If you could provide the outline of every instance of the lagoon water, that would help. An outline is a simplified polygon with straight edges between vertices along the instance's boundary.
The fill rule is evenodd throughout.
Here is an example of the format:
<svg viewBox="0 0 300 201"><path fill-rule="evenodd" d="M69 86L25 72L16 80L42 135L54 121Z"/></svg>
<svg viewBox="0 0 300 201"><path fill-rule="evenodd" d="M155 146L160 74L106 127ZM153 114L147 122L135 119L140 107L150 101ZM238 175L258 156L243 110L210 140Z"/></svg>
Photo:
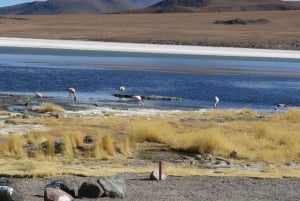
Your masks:
<svg viewBox="0 0 300 201"><path fill-rule="evenodd" d="M33 95L33 91L40 91L46 96L51 96L59 98L67 98L68 94L64 89L68 87L76 88L79 102L90 102L100 104L110 104L116 106L120 104L133 104L126 101L120 101L111 95L118 92L119 86L126 86L125 94L154 95L180 97L184 100L171 102L145 100L145 107L172 109L192 109L211 108L214 104L214 98L217 94L220 99L219 108L249 108L261 110L272 110L277 103L284 103L294 107L300 107L300 60L292 59L250 58L234 57L200 56L132 53L89 51L81 51L46 49L18 48L2 48L0 50L0 93L11 94L24 94Z"/></svg>

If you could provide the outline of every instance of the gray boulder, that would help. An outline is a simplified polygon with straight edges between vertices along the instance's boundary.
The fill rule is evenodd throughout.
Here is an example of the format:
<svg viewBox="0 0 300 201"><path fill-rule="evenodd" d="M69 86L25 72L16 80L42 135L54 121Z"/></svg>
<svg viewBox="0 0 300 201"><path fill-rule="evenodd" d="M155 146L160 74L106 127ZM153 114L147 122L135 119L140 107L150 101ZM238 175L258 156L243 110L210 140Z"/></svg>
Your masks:
<svg viewBox="0 0 300 201"><path fill-rule="evenodd" d="M8 186L0 186L0 200L3 201L14 201L13 197L14 189L12 187Z"/></svg>
<svg viewBox="0 0 300 201"><path fill-rule="evenodd" d="M82 183L78 190L78 196L80 197L95 198L102 197L104 195L104 191L102 187L96 182L88 181Z"/></svg>
<svg viewBox="0 0 300 201"><path fill-rule="evenodd" d="M69 184L68 185L67 181L63 180L54 180L52 181L44 187L46 188L44 189L49 188L54 188L59 189L67 193L73 197L75 197L75 192L74 188L71 188Z"/></svg>
<svg viewBox="0 0 300 201"><path fill-rule="evenodd" d="M73 197L67 193L59 189L55 188L46 188L44 192L44 201L74 201Z"/></svg>
<svg viewBox="0 0 300 201"><path fill-rule="evenodd" d="M104 177L97 180L97 181L104 190L104 196L107 196L115 198L115 197L124 198L126 194L126 187L125 182L123 178L119 176L111 176L109 177Z"/></svg>
<svg viewBox="0 0 300 201"><path fill-rule="evenodd" d="M14 186L12 182L4 178L0 178L0 201L23 201L22 197L19 191L14 188L13 186Z"/></svg>

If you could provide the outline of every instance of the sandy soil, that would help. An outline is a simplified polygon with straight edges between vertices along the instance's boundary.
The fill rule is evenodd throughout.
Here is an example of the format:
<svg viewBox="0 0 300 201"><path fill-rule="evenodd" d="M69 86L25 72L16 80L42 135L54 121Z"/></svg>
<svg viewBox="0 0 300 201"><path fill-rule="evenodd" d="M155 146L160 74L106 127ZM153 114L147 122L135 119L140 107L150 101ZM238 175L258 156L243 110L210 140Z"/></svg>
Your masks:
<svg viewBox="0 0 300 201"><path fill-rule="evenodd" d="M148 175L124 174L121 176L125 179L127 191L127 196L123 199L113 199L109 198L89 199L86 198L82 199L76 198L75 200L89 201L102 200L115 200L142 201L146 200L150 201L165 200L178 200L182 201L186 200L193 201L204 200L237 201L248 200L254 201L258 200L262 201L273 200L290 201L295 200L300 200L300 179L287 178L285 179L260 179L250 178L228 177L201 177L197 176L189 177L167 177L167 181L150 181ZM24 200L29 201L39 201L43 200L43 189L46 183L47 183L53 179L49 178L47 179L13 179L15 182L17 187L23 196ZM65 177L63 178L73 182L75 189L80 183L89 179L90 178L78 177Z"/></svg>
<svg viewBox="0 0 300 201"><path fill-rule="evenodd" d="M39 16L38 15L32 16L28 15L24 16L0 16L0 25L1 23L0 37L42 38L45 39L68 39L77 40L100 41L128 42L143 43L170 44L237 47L300 50L300 22L299 17L300 11L256 11L254 12L235 12L191 13L157 14L88 15L55 15L49 16L45 15ZM227 20L239 18L250 20L264 19L270 22L265 24L231 25L215 24L214 22L218 20Z"/></svg>

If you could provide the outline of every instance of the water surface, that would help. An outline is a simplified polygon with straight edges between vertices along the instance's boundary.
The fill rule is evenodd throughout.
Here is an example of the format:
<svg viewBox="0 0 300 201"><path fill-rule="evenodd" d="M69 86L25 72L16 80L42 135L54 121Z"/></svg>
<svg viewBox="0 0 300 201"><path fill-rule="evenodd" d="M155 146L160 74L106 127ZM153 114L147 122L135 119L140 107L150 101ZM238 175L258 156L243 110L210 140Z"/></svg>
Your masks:
<svg viewBox="0 0 300 201"><path fill-rule="evenodd" d="M115 105L120 104L133 104L126 101L121 102L111 94L119 93L118 89L121 85L126 87L125 93L129 94L171 96L183 98L183 101L170 102L162 101L145 101L145 107L187 109L209 108L214 106L214 95L220 98L219 108L248 108L268 110L273 109L275 104L282 103L298 107L300 103L300 60L290 59L276 59L229 57L200 56L130 53L91 51L80 51L45 49L19 48L0 48L0 93L12 93L32 95L34 91L41 91L44 95L65 98L69 95L64 88L71 87L76 88L79 101L84 102L105 103L109 102Z"/></svg>

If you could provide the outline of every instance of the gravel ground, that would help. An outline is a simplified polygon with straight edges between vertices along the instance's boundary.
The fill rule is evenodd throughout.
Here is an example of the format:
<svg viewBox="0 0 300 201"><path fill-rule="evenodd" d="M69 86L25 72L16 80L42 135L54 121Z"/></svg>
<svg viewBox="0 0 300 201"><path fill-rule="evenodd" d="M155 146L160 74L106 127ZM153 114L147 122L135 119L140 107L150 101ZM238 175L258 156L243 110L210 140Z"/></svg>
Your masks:
<svg viewBox="0 0 300 201"><path fill-rule="evenodd" d="M122 199L104 198L94 199L81 198L83 199L76 198L75 200L89 201L104 200L141 201L176 200L181 201L185 200L198 201L210 200L235 201L247 200L251 201L260 200L280 200L293 201L300 200L300 178L268 179L262 179L235 177L203 177L199 176L183 177L167 177L167 180L158 182L149 180L147 175L124 174L120 175L125 179L127 191L126 197ZM46 183L49 183L53 178L35 178L31 179L21 178L10 179L15 183L17 188L23 196L23 201L43 201L43 189ZM75 185L73 186L79 185L80 183L89 179L98 179L94 178L66 176L63 178Z"/></svg>

